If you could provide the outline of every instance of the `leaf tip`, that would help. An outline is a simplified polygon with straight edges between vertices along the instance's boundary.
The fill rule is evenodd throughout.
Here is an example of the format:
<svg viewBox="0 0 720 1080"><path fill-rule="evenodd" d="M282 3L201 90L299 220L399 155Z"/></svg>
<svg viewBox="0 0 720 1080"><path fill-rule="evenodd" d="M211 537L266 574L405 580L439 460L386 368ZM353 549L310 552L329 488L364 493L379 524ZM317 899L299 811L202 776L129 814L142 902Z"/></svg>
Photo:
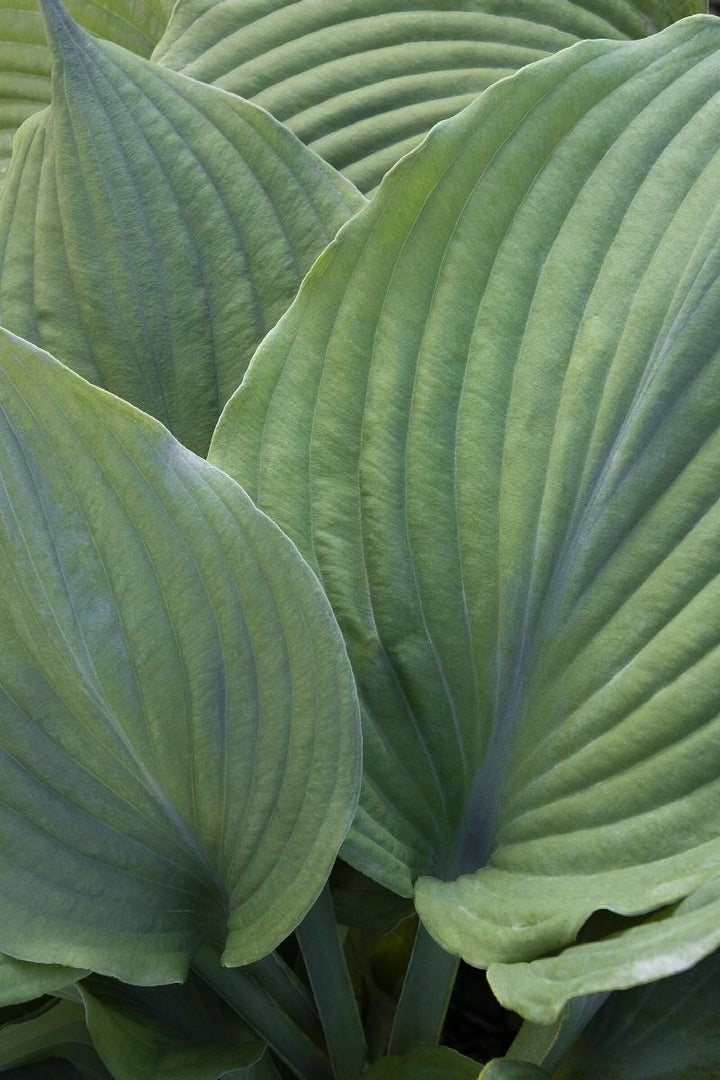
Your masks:
<svg viewBox="0 0 720 1080"><path fill-rule="evenodd" d="M70 54L74 53L78 43L88 37L75 21L65 7L61 0L38 0L39 5L45 25L48 42L54 61L59 62L67 58Z"/></svg>

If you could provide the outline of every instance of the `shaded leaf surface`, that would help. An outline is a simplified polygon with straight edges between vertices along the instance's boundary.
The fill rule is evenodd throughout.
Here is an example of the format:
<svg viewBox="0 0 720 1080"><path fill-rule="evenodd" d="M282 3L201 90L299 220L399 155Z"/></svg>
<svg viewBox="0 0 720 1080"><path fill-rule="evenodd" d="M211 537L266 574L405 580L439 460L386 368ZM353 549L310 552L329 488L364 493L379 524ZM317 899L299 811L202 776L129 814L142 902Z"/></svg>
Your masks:
<svg viewBox="0 0 720 1080"><path fill-rule="evenodd" d="M446 1047L432 1046L422 1046L405 1055L395 1055L379 1060L367 1073L368 1080L477 1080L480 1067L477 1062L473 1061Z"/></svg>
<svg viewBox="0 0 720 1080"><path fill-rule="evenodd" d="M219 1077L254 1077L254 1065L264 1053L264 1044L253 1035L221 1000L210 993L197 976L192 975L183 986L141 989L96 979L80 988L93 1044L116 1080L215 1080Z"/></svg>
<svg viewBox="0 0 720 1080"><path fill-rule="evenodd" d="M710 1080L717 1075L720 1056L720 955L715 953L685 973L649 985L613 994L552 1073L553 1080Z"/></svg>
<svg viewBox="0 0 720 1080"><path fill-rule="evenodd" d="M241 964L263 957L298 924L325 882L354 812L359 770L359 738L355 691L339 633L317 581L294 548L233 481L188 451L153 419L91 385L30 344L4 333L0 344L3 478L0 544L10 573L3 578L0 631L4 645L0 670L1 787L0 834L0 947L30 960L84 967L140 984L181 981L202 938L225 946L224 962Z"/></svg>
<svg viewBox="0 0 720 1080"><path fill-rule="evenodd" d="M93 1048L85 1022L83 1007L75 1001L56 1001L33 1017L0 1028L0 1075L19 1080L26 1075L23 1065L27 1067L27 1076L43 1077L47 1080L70 1080L79 1075L85 1080L111 1080L111 1076Z"/></svg>

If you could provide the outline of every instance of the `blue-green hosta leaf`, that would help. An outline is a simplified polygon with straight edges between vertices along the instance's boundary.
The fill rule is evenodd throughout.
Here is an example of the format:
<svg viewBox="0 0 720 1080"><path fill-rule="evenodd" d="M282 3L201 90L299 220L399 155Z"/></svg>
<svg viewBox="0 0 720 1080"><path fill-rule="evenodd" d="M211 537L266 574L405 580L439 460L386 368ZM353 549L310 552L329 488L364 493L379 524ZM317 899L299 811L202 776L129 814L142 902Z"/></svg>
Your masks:
<svg viewBox="0 0 720 1080"><path fill-rule="evenodd" d="M620 989L658 980L687 969L720 946L720 879L716 878L698 889L681 903L640 924L600 939L569 947L555 956L524 963L490 965L489 978L496 995L506 1006L539 1023L552 1023L559 1015L568 997L577 997L608 989Z"/></svg>
<svg viewBox="0 0 720 1080"><path fill-rule="evenodd" d="M665 27L674 20L707 10L702 0L462 0L280 0L179 0L152 58L172 68L230 90L262 105L366 192L374 188L399 157L417 144L433 124L460 110L491 83L525 65L585 38L638 38Z"/></svg>
<svg viewBox="0 0 720 1080"><path fill-rule="evenodd" d="M15 131L26 118L49 102L51 95L51 57L36 0L0 0L0 179L6 171L10 157L12 141ZM101 3L94 0L68 0L68 9L75 19L92 34L112 41L142 56L148 56L164 30L173 5L171 0L112 0Z"/></svg>
<svg viewBox="0 0 720 1080"><path fill-rule="evenodd" d="M0 205L0 317L6 327L48 350L82 374L162 420L187 447L204 454L221 408L239 383L256 345L292 301L305 271L350 214L365 202L357 190L260 108L162 68L109 43L94 40L72 22L56 0L47 0L47 16L56 56L52 107L28 121L16 141L16 152Z"/></svg>
<svg viewBox="0 0 720 1080"><path fill-rule="evenodd" d="M714 953L689 971L649 985L613 994L551 1073L552 1080L712 1080L717 1077L720 1064L720 953Z"/></svg>
<svg viewBox="0 0 720 1080"><path fill-rule="evenodd" d="M410 1053L403 1055L394 1055L380 1059L366 1074L368 1080L477 1080L480 1068L478 1063L447 1047L435 1046L421 1046Z"/></svg>
<svg viewBox="0 0 720 1080"><path fill-rule="evenodd" d="M65 1070L61 1073L56 1063L62 1061L68 1065L67 1076L76 1075L69 1072L71 1062L83 1080L111 1080L111 1075L94 1049L86 1026L84 1009L78 1002L63 1000L52 1003L34 1016L0 1027L0 1076L16 1077L15 1070L35 1062L42 1063L51 1058L46 1066L48 1080L55 1075L65 1077Z"/></svg>
<svg viewBox="0 0 720 1080"><path fill-rule="evenodd" d="M442 945L478 965L532 959L571 943L582 923L598 908L634 915L675 902L718 873L720 862L720 652L720 503L720 356L716 326L720 317L720 163L715 132L720 121L720 20L698 15L638 43L583 42L494 86L396 167L376 196L318 261L285 319L266 340L218 426L210 458L240 480L317 567L348 644L361 695L366 734L363 795L343 857L398 892L415 891L420 916Z"/></svg>
<svg viewBox="0 0 720 1080"><path fill-rule="evenodd" d="M266 955L302 918L324 884L355 809L359 769L359 737L355 691L339 633L317 581L294 548L232 480L185 449L157 422L84 380L26 342L4 333L0 342L3 559L7 569L0 594L0 747L0 948L12 956L91 969L131 982L156 984L181 980L201 939L225 944L224 963L241 965Z"/></svg>
<svg viewBox="0 0 720 1080"><path fill-rule="evenodd" d="M34 964L0 954L0 1008L9 1005L28 1001L66 986L85 976L88 971L63 967L58 965Z"/></svg>
<svg viewBox="0 0 720 1080"><path fill-rule="evenodd" d="M264 1054L265 1046L216 995L210 993L198 977L192 976L185 985L139 990L119 984L111 996L102 996L102 986L80 987L88 1027L93 1044L115 1080L215 1080L220 1077L237 1079L254 1077L256 1064Z"/></svg>

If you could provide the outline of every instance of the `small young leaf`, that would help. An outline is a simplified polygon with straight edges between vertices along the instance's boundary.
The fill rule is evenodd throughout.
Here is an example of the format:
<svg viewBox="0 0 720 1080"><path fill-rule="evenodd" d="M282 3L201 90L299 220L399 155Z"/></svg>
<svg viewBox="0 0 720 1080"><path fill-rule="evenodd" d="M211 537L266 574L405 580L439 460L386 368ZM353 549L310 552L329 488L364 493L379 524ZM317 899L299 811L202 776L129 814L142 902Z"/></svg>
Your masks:
<svg viewBox="0 0 720 1080"><path fill-rule="evenodd" d="M0 337L0 449L3 461L0 539L6 568L0 601L0 788L0 949L26 959L86 968L142 985L180 981L202 939L225 945L224 963L243 965L266 955L299 923L326 880L355 810L361 766L356 694L341 637L317 580L292 545L231 479L184 448L156 421L87 382L35 347L4 332Z"/></svg>

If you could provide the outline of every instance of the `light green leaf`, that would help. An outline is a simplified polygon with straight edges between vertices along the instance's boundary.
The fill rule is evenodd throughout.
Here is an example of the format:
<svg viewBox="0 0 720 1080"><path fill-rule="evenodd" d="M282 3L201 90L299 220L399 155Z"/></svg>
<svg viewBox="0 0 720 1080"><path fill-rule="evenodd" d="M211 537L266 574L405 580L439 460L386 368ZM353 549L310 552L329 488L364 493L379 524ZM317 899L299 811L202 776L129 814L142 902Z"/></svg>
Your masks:
<svg viewBox="0 0 720 1080"><path fill-rule="evenodd" d="M344 633L360 689L366 728L362 805L342 854L346 861L400 893L415 893L422 921L445 948L479 966L532 959L569 944L593 910L638 914L675 902L717 874L720 863L720 652L720 503L719 198L720 20L697 15L639 43L583 42L494 86L401 163L317 263L285 319L264 342L217 429L210 458L237 478L316 566Z"/></svg>
<svg viewBox="0 0 720 1080"><path fill-rule="evenodd" d="M720 879L716 879L699 888L676 907L660 912L652 919L624 930L618 930L600 939L569 947L556 956L525 963L490 965L489 978L495 994L504 1005L539 1023L550 1024L557 1018L567 997L578 997L601 990L626 988L658 980L687 969L720 946Z"/></svg>
<svg viewBox="0 0 720 1080"><path fill-rule="evenodd" d="M422 1046L405 1055L394 1055L380 1059L366 1074L368 1080L477 1080L481 1066L476 1062L447 1047L431 1046Z"/></svg>
<svg viewBox="0 0 720 1080"><path fill-rule="evenodd" d="M715 953L687 972L646 986L613 994L552 1073L552 1080L712 1080L717 1077L720 1060L720 953Z"/></svg>
<svg viewBox="0 0 720 1080"><path fill-rule="evenodd" d="M54 1002L38 1014L0 1028L0 1075L6 1075L6 1070L36 1062L44 1062L48 1059L60 1059L73 1065L85 1080L110 1080L111 1074L107 1071L92 1045L85 1021L84 1011L79 1003L64 1000ZM48 1079L54 1075L54 1067L49 1060L46 1067Z"/></svg>
<svg viewBox="0 0 720 1080"><path fill-rule="evenodd" d="M490 84L525 65L585 38L639 38L669 25L675 19L706 11L704 0L579 0L352 0L261 0L251 4L243 0L179 0L152 58L199 80L221 86L263 106L366 192L374 188L399 157L414 147L435 123L459 111Z"/></svg>
<svg viewBox="0 0 720 1080"><path fill-rule="evenodd" d="M0 0L0 179L6 170L9 162L13 136L20 124L34 112L49 103L51 95L50 77L51 59L40 14L36 0ZM101 3L96 0L68 0L68 9L79 24L93 34L112 41L142 56L148 56L164 30L173 5L171 0L112 0Z"/></svg>
<svg viewBox="0 0 720 1080"><path fill-rule="evenodd" d="M255 1065L264 1053L264 1044L252 1034L220 999L210 993L198 977L193 976L185 985L139 990L119 984L113 986L105 980L94 980L92 987L80 986L89 1031L95 1048L116 1080L215 1080L219 1077L228 1078L253 1077Z"/></svg>
<svg viewBox="0 0 720 1080"><path fill-rule="evenodd" d="M265 955L299 923L323 885L355 811L360 760L356 697L339 632L317 581L289 542L229 478L185 449L159 423L85 381L31 345L3 332L0 347L3 482L0 538L5 564L0 611L0 737L4 752L0 764L0 947L7 953L42 962L81 966L137 984L180 982L201 939L225 944L224 963L245 964Z"/></svg>
<svg viewBox="0 0 720 1080"><path fill-rule="evenodd" d="M87 974L85 970L68 968L56 965L34 964L0 954L0 1007L28 1001L73 983Z"/></svg>
<svg viewBox="0 0 720 1080"><path fill-rule="evenodd" d="M256 345L288 306L310 264L352 212L365 203L358 191L261 109L162 68L113 45L90 38L73 23L56 0L46 0L55 59L52 107L28 121L16 141L16 153L0 202L0 316L5 326L53 353L85 377L144 409L167 425L187 447L203 454L223 405L239 383Z"/></svg>

